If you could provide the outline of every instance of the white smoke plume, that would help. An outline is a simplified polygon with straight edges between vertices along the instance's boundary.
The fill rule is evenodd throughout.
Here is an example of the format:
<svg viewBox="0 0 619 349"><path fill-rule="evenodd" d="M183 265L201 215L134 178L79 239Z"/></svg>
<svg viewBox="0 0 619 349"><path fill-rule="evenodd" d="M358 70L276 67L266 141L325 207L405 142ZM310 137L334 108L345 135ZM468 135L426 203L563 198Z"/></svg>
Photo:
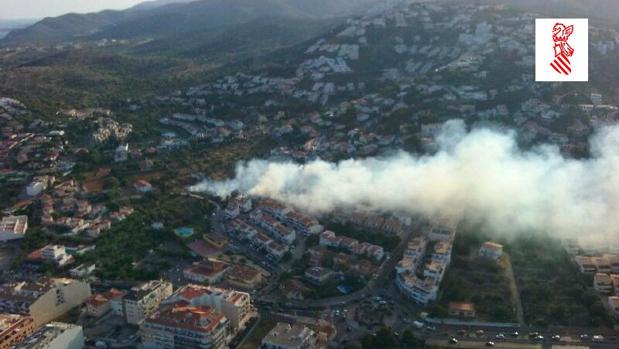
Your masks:
<svg viewBox="0 0 619 349"><path fill-rule="evenodd" d="M619 234L619 125L601 128L591 140L591 158L578 160L563 157L556 147L546 145L525 151L516 146L515 133L489 129L474 129L468 133L462 121L447 122L438 138L439 151L433 155L417 156L402 152L392 156L349 160L333 163L318 160L302 165L289 162L271 162L263 160L253 160L237 164L235 178L222 181L205 181L189 189L225 197L236 190L253 195L279 200L314 213L324 213L335 209L376 211L428 215L464 214L467 218L487 224L496 232L541 231L564 237L587 237L616 242Z"/></svg>

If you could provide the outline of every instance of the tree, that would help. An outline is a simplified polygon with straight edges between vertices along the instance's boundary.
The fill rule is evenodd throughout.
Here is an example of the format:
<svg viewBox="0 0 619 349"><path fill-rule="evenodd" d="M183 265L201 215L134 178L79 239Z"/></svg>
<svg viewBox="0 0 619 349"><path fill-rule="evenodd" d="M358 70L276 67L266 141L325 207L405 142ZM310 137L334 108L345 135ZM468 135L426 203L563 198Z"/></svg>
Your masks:
<svg viewBox="0 0 619 349"><path fill-rule="evenodd" d="M365 336L362 341L362 348L365 349L394 349L399 348L397 339L394 334L390 329L384 327L374 334Z"/></svg>

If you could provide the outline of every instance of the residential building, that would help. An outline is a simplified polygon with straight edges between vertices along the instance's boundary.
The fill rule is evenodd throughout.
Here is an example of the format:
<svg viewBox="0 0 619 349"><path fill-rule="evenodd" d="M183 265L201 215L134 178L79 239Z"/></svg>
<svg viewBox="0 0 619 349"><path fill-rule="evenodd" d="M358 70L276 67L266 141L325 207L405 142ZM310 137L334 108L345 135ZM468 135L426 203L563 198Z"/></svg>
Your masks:
<svg viewBox="0 0 619 349"><path fill-rule="evenodd" d="M83 304L87 298L91 295L91 292L89 284L76 280L63 278L51 278L33 282L17 282L4 285L0 289L0 312L27 315L32 317L36 327L53 320L67 313L74 307Z"/></svg>
<svg viewBox="0 0 619 349"><path fill-rule="evenodd" d="M496 261L497 260L502 256L503 252L503 246L497 243L491 242L487 241L489 242L484 242L480 248L479 253L480 256L484 258L488 258Z"/></svg>
<svg viewBox="0 0 619 349"><path fill-rule="evenodd" d="M340 242L339 246L345 250L349 252L353 252L353 251L359 243L357 240L349 237L343 236L340 237Z"/></svg>
<svg viewBox="0 0 619 349"><path fill-rule="evenodd" d="M405 255L398 263L395 268L397 273L410 272L414 273L416 270L418 266L421 259L422 258L407 256Z"/></svg>
<svg viewBox="0 0 619 349"><path fill-rule="evenodd" d="M303 300L304 298L304 293L305 293L311 290L306 286L298 279L289 279L280 284L278 288L282 294L286 299Z"/></svg>
<svg viewBox="0 0 619 349"><path fill-rule="evenodd" d="M223 314L229 320L230 324L234 331L241 329L251 317L253 311L250 300L250 295L247 293L229 289L223 289L210 286L202 286L189 284L180 288L164 301L164 304L175 303L182 301L192 306L206 306L214 308L218 312Z"/></svg>
<svg viewBox="0 0 619 349"><path fill-rule="evenodd" d="M314 218L297 211L290 211L284 216L282 220L285 225L289 226L298 232L304 235L317 234L323 231L324 227Z"/></svg>
<svg viewBox="0 0 619 349"><path fill-rule="evenodd" d="M227 271L225 276L226 280L231 286L245 290L255 290L262 282L262 273L257 269L249 266L243 265L235 265Z"/></svg>
<svg viewBox="0 0 619 349"><path fill-rule="evenodd" d="M320 235L319 242L320 246L328 247L332 247L335 248L339 246L341 238L336 236L336 235L333 231L325 230Z"/></svg>
<svg viewBox="0 0 619 349"><path fill-rule="evenodd" d="M425 306L436 300L438 292L438 286L436 280L429 277L423 278L424 279L418 277L412 273L401 273L396 275L396 284L402 293L415 302Z"/></svg>
<svg viewBox="0 0 619 349"><path fill-rule="evenodd" d="M448 315L453 317L474 318L476 315L474 304L470 302L449 302L448 307Z"/></svg>
<svg viewBox="0 0 619 349"><path fill-rule="evenodd" d="M211 284L218 282L222 280L226 271L228 268L226 264L221 262L208 260L207 261L197 262L188 267L183 270L183 274L186 279L193 282L202 283L207 282Z"/></svg>
<svg viewBox="0 0 619 349"><path fill-rule="evenodd" d="M97 266L93 263L94 264L82 264L74 268L72 268L69 272L72 277L77 278L85 278L89 276L95 271L96 267Z"/></svg>
<svg viewBox="0 0 619 349"><path fill-rule="evenodd" d="M88 315L95 317L100 317L110 311L111 311L116 315L122 315L122 299L126 293L124 292L113 288L101 294L94 294L89 297L85 302Z"/></svg>
<svg viewBox="0 0 619 349"><path fill-rule="evenodd" d="M613 292L615 295L619 295L619 275L615 274L611 274L610 276L613 287Z"/></svg>
<svg viewBox="0 0 619 349"><path fill-rule="evenodd" d="M578 255L578 256L574 257L574 260L582 273L595 273L597 270L597 266L595 262L592 257Z"/></svg>
<svg viewBox="0 0 619 349"><path fill-rule="evenodd" d="M116 148L114 156L114 161L117 162L122 162L127 161L128 158L129 148L128 144L121 144Z"/></svg>
<svg viewBox="0 0 619 349"><path fill-rule="evenodd" d="M593 261L596 267L597 272L602 273L610 273L612 268L611 269L611 264L607 257L593 257L592 261Z"/></svg>
<svg viewBox="0 0 619 349"><path fill-rule="evenodd" d="M138 191L144 193L146 193L152 191L153 189L152 185L147 181L145 180L137 180L134 184L134 188Z"/></svg>
<svg viewBox="0 0 619 349"><path fill-rule="evenodd" d="M610 313L610 315L614 317L615 319L619 319L619 297L617 296L610 296L612 297L608 297L608 309Z"/></svg>
<svg viewBox="0 0 619 349"><path fill-rule="evenodd" d="M305 278L309 281L315 284L319 285L323 284L327 281L333 276L333 272L329 269L316 266L318 267L312 267L307 269L304 274Z"/></svg>
<svg viewBox="0 0 619 349"><path fill-rule="evenodd" d="M61 245L54 245L50 244L41 249L41 254L42 258L47 261L51 262L60 267L66 266L74 261L73 257L67 253L65 247Z"/></svg>
<svg viewBox="0 0 619 349"><path fill-rule="evenodd" d="M238 202L234 201L230 201L226 207L224 211L224 219L233 219L240 215L241 210L239 205Z"/></svg>
<svg viewBox="0 0 619 349"><path fill-rule="evenodd" d="M30 183L26 188L26 192L28 196L36 196L44 190L48 188L48 186L53 184L55 180L55 176L38 176L33 178L33 179Z"/></svg>
<svg viewBox="0 0 619 349"><path fill-rule="evenodd" d="M261 344L261 348L268 349L312 349L317 347L317 334L309 328L301 324L291 324L279 322L263 339Z"/></svg>
<svg viewBox="0 0 619 349"><path fill-rule="evenodd" d="M53 322L40 328L35 332L28 336L21 344L17 345L14 349L83 349L85 345L85 340L82 327L67 323Z"/></svg>
<svg viewBox="0 0 619 349"><path fill-rule="evenodd" d="M278 243L274 241L270 241L270 242L266 244L266 250L270 258L271 258L277 261L281 260L288 251L289 251L288 246Z"/></svg>
<svg viewBox="0 0 619 349"><path fill-rule="evenodd" d="M0 242L5 242L11 240L20 239L24 237L28 228L28 217L25 215L18 216L10 216L4 217L0 223Z"/></svg>
<svg viewBox="0 0 619 349"><path fill-rule="evenodd" d="M447 241L437 241L434 245L432 250L430 256L433 261L440 261L449 264L451 257L452 246L451 242Z"/></svg>
<svg viewBox="0 0 619 349"><path fill-rule="evenodd" d="M430 277L439 281L443 278L447 265L445 261L436 260L432 260L427 264L426 264L423 270L423 275L426 277Z"/></svg>
<svg viewBox="0 0 619 349"><path fill-rule="evenodd" d="M153 280L139 286L132 288L123 299L123 310L127 323L137 325L148 316L156 311L161 302L171 295L173 291L173 287L171 283L159 280Z"/></svg>
<svg viewBox="0 0 619 349"><path fill-rule="evenodd" d="M35 328L33 319L31 317L15 314L0 314L0 349L11 349L24 340L28 336L34 332Z"/></svg>
<svg viewBox="0 0 619 349"><path fill-rule="evenodd" d="M594 276L593 285L594 289L599 292L603 294L609 294L613 292L613 282L611 278L608 274L602 273L596 273Z"/></svg>
<svg viewBox="0 0 619 349"><path fill-rule="evenodd" d="M218 249L222 249L225 248L228 243L228 239L224 236L218 233L212 232L208 232L210 233L203 234L203 239L211 245Z"/></svg>
<svg viewBox="0 0 619 349"><path fill-rule="evenodd" d="M229 322L223 314L217 311L212 307L204 305L194 306L182 300L171 303L162 304L160 308L141 323L140 328L140 336L145 349L223 349L227 347Z"/></svg>
<svg viewBox="0 0 619 349"><path fill-rule="evenodd" d="M254 227L248 224L244 221L240 219L236 219L227 224L227 232L233 234L240 239L246 241L251 241L258 232Z"/></svg>

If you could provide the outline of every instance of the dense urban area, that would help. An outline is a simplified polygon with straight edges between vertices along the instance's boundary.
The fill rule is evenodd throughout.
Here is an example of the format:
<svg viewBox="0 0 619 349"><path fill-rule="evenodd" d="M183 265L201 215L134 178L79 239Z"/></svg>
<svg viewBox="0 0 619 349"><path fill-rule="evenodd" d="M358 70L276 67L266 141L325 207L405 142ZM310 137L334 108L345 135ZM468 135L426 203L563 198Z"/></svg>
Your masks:
<svg viewBox="0 0 619 349"><path fill-rule="evenodd" d="M590 83L537 83L533 80L535 11L491 2L457 1L370 1L366 9L313 24L300 21L297 42L272 41L273 51L228 39L235 31L205 48L189 48L204 60L167 50L169 42L141 36L113 36L114 31L39 44L10 34L0 44L0 174L1 219L0 226L0 348L162 348L171 349L274 348L474 348L543 349L619 348L619 237L600 243L569 237L553 231L508 234L462 215L439 213L427 215L385 210L334 210L316 213L277 199L234 190L228 197L193 189L199 183L233 178L237 164L254 158L304 163L387 156L399 150L418 155L436 153L448 120L457 119L469 129L485 127L513 131L521 149L550 146L564 158L583 159L591 156L590 138L599 129L619 121L619 70L619 33L615 23L590 19L589 38ZM272 36L294 19L283 19L272 28L257 20L255 31ZM141 93L144 82L160 72L162 77ZM244 26L236 34L253 40L250 27ZM236 56L226 50L237 43L245 52Z"/></svg>

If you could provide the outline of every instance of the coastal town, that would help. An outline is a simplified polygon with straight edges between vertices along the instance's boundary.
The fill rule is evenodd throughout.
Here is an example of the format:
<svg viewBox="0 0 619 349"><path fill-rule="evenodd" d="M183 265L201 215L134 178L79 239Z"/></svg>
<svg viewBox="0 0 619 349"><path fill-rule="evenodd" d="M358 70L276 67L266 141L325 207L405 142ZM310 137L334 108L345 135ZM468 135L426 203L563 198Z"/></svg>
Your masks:
<svg viewBox="0 0 619 349"><path fill-rule="evenodd" d="M290 349L349 348L399 348L619 348L619 250L616 244L579 239L551 231L514 237L467 220L466 213L412 214L391 209L314 212L276 198L236 191L224 197L191 189L202 181L230 179L237 164L256 158L305 164L315 160L333 161L381 156L407 150L420 158L437 152L447 120L458 119L472 128L486 126L512 129L519 145L530 150L542 145L565 157L579 159L596 151L588 140L596 130L619 121L617 86L585 84L572 91L560 83L536 84L533 77L534 52L528 38L533 32L535 14L492 4L385 1L273 61L287 69L243 70L222 73L201 83L146 97L122 100L112 106L76 106L58 108L51 117L13 97L0 97L0 324L0 349L104 348L243 348ZM592 61L619 57L619 33L610 27L590 30ZM490 63L503 57L519 57L512 68Z"/></svg>

